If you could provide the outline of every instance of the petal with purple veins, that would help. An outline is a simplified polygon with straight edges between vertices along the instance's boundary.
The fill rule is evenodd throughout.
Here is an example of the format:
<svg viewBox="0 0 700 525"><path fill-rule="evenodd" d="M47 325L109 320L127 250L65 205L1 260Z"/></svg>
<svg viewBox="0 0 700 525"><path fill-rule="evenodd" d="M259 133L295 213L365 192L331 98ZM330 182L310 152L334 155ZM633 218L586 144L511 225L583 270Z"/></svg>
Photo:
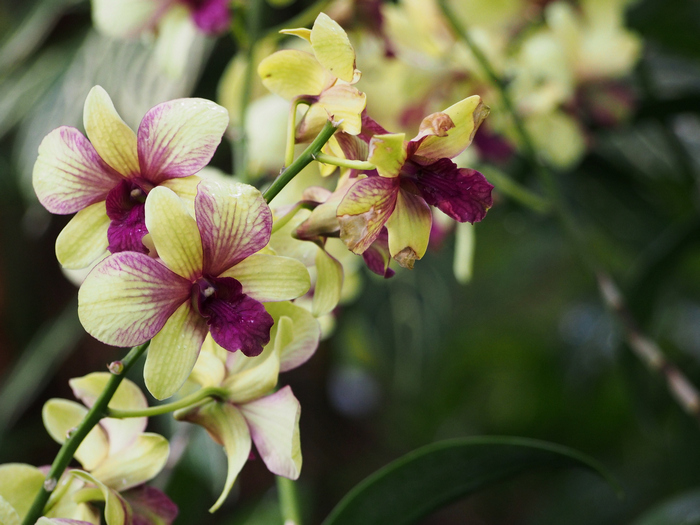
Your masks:
<svg viewBox="0 0 700 525"><path fill-rule="evenodd" d="M370 271L385 278L391 278L395 273L389 266L391 256L388 245L388 231L384 227L377 238L367 250L362 255L365 263Z"/></svg>
<svg viewBox="0 0 700 525"><path fill-rule="evenodd" d="M390 178L375 176L360 180L353 184L344 197L337 209L337 217L340 224L340 236L350 250L357 254L363 253L375 240L394 210L400 186L399 177Z"/></svg>
<svg viewBox="0 0 700 525"><path fill-rule="evenodd" d="M130 251L142 253L148 253L148 249L143 244L142 239L148 232L145 222L145 209L143 201L144 193L133 181L124 179L110 191L106 199L106 212L110 222L107 233L108 247L111 253Z"/></svg>
<svg viewBox="0 0 700 525"><path fill-rule="evenodd" d="M85 329L94 337L107 344L124 347L142 344L159 332L169 318L182 303L189 300L191 283L174 273L161 263L144 254L129 252L123 252L113 255L101 262L90 272L79 291L79 301L78 314Z"/></svg>
<svg viewBox="0 0 700 525"><path fill-rule="evenodd" d="M300 446L299 422L301 407L288 385L274 394L243 405L239 407L249 426L252 438L260 455L268 468L272 473L292 479L298 479L302 464L302 458Z"/></svg>
<svg viewBox="0 0 700 525"><path fill-rule="evenodd" d="M195 205L196 220L201 235L204 258L203 267L205 273L216 276L265 247L269 241L272 225L272 214L260 192L252 186L238 183L220 183L208 180L202 180L199 185Z"/></svg>
<svg viewBox="0 0 700 525"><path fill-rule="evenodd" d="M178 515L178 508L173 501L161 491L153 487L146 485L134 488L122 493L122 497L129 503L133 511L134 517L134 524L141 525L171 525Z"/></svg>
<svg viewBox="0 0 700 525"><path fill-rule="evenodd" d="M33 187L41 204L52 213L63 214L73 213L97 202L104 200L111 189L122 180L121 176L106 164L100 157L91 143L75 128L64 126L54 130L45 137L39 147L39 154L33 170Z"/></svg>
<svg viewBox="0 0 700 525"><path fill-rule="evenodd" d="M422 167L413 180L426 202L431 205L437 207L446 214L457 221L474 223L482 220L493 203L491 192L493 187L482 174L473 169L459 168L449 159L441 159L436 162Z"/></svg>
<svg viewBox="0 0 700 525"><path fill-rule="evenodd" d="M227 127L229 118L226 109L210 101L196 98L174 100L162 103L149 110L141 122L138 132L138 153L141 169L141 176L155 184L167 179L190 176L195 174L208 164L220 142Z"/></svg>

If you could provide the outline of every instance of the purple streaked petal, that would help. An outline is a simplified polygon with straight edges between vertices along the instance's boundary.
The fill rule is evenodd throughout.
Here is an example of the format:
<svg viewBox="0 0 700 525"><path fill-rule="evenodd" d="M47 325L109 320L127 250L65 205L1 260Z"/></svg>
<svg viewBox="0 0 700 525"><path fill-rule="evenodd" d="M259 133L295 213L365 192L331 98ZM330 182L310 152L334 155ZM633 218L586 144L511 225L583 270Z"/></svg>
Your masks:
<svg viewBox="0 0 700 525"><path fill-rule="evenodd" d="M205 34L214 35L224 32L230 24L231 20L229 9L230 0L186 0L193 10L192 17L197 27Z"/></svg>
<svg viewBox="0 0 700 525"><path fill-rule="evenodd" d="M145 197L143 192L133 181L124 179L108 193L106 200L106 208L107 214L111 221L107 233L109 243L108 248L112 254L124 251L132 251L142 253L148 253L148 249L142 244L142 239L148 232L145 222L145 206L143 201ZM137 194L141 195L141 199L133 197Z"/></svg>
<svg viewBox="0 0 700 525"><path fill-rule="evenodd" d="M189 300L191 283L176 274L159 262L144 254L132 252L123 252L113 255L99 263L90 273L79 290L79 304L78 311L81 322L87 331L97 339L107 344L124 347L141 344L155 336L181 304Z"/></svg>
<svg viewBox="0 0 700 525"><path fill-rule="evenodd" d="M162 103L149 110L141 122L138 132L138 154L142 177L156 185L167 179L190 176L196 173L208 164L221 140L229 119L226 109L208 100L194 98L174 100Z"/></svg>
<svg viewBox="0 0 700 525"><path fill-rule="evenodd" d="M154 487L143 485L122 493L122 495L131 506L133 511L133 525L171 525L178 514L178 507L166 494Z"/></svg>
<svg viewBox="0 0 700 525"><path fill-rule="evenodd" d="M300 445L299 422L301 408L290 387L286 386L274 394L240 406L239 408L246 419L253 441L265 464L272 473L292 479L297 479L300 473L302 461Z"/></svg>
<svg viewBox="0 0 700 525"><path fill-rule="evenodd" d="M204 273L217 276L234 265L265 247L269 241L272 225L272 214L260 192L252 186L238 183L220 183L209 180L201 180L195 202L195 213L202 240Z"/></svg>
<svg viewBox="0 0 700 525"><path fill-rule="evenodd" d="M388 240L388 232L385 226L381 230L375 241L371 245L362 255L363 259L369 270L376 274L385 278L391 278L396 272L388 266L391 260L391 255L389 251Z"/></svg>
<svg viewBox="0 0 700 525"><path fill-rule="evenodd" d="M220 278L208 278L197 283L203 291L197 295L198 305L201 315L206 318L212 337L217 344L231 352L241 350L243 354L249 357L259 355L270 339L270 331L274 322L271 316L260 302L242 293L242 285L235 279L227 277ZM213 288L213 293L208 291Z"/></svg>
<svg viewBox="0 0 700 525"><path fill-rule="evenodd" d="M64 126L54 130L45 137L39 147L39 155L33 169L33 186L39 200L44 207L52 213L67 214L76 212L90 205L105 199L110 190L123 178L101 159L90 142L75 128Z"/></svg>
<svg viewBox="0 0 700 525"><path fill-rule="evenodd" d="M474 223L482 220L493 203L491 192L493 187L482 174L473 169L459 168L449 159L443 158L431 164L422 167L413 180L427 203L437 207L446 214L457 221Z"/></svg>
<svg viewBox="0 0 700 525"><path fill-rule="evenodd" d="M364 178L353 184L344 197L337 209L337 217L340 224L340 236L350 250L357 254L363 253L374 241L393 212L400 186L400 177L389 178L377 176Z"/></svg>
<svg viewBox="0 0 700 525"><path fill-rule="evenodd" d="M368 115L366 108L362 113L361 117L362 119L362 132L357 136L366 142L369 143L372 137L376 134L387 134L391 132L389 132Z"/></svg>

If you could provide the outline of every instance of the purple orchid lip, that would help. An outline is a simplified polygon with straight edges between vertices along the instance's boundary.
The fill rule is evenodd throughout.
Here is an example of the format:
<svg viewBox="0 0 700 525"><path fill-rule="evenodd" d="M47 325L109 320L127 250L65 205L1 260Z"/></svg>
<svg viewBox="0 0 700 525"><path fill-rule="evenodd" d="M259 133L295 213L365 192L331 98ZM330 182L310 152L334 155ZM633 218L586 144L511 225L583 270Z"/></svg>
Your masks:
<svg viewBox="0 0 700 525"><path fill-rule="evenodd" d="M108 247L111 253L115 253L123 251L135 251L141 253L148 253L148 249L142 243L143 237L148 233L145 222L145 199L150 185L140 184L133 179L124 179L109 192L106 199L106 212L111 221L108 230Z"/></svg>
<svg viewBox="0 0 700 525"><path fill-rule="evenodd" d="M270 331L274 323L272 316L266 311L262 303L248 296L242 292L242 285L238 280L228 277L220 277L202 276L193 283L191 290L192 303L197 312L206 320L213 338L219 345L231 352L239 350L248 357L259 355L270 339Z"/></svg>

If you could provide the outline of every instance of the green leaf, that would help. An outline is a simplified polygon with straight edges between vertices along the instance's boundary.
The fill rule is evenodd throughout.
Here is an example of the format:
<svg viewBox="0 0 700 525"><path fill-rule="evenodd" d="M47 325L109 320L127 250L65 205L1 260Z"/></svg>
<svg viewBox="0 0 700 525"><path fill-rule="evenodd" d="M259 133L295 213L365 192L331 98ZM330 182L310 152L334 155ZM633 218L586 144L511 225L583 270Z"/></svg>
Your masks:
<svg viewBox="0 0 700 525"><path fill-rule="evenodd" d="M531 469L546 466L576 466L591 469L604 478L619 491L618 485L597 461L573 449L550 443L518 437L477 437L438 442L415 450L393 462L371 475L351 490L332 511L322 525L340 525L361 523L365 525L390 523L394 525L412 524L443 506L493 484Z"/></svg>
<svg viewBox="0 0 700 525"><path fill-rule="evenodd" d="M647 511L640 518L633 522L633 525L700 525L700 490L696 489L667 500Z"/></svg>

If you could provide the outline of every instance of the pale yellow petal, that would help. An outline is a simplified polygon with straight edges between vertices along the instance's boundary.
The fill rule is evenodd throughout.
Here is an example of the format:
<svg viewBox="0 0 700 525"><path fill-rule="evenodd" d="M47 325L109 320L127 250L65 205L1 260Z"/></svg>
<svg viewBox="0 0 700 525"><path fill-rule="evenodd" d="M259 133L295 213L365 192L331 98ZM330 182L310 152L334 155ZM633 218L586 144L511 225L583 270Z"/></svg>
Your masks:
<svg viewBox="0 0 700 525"><path fill-rule="evenodd" d="M87 267L106 253L108 246L108 239L107 234L111 219L107 216L105 202L103 201L89 206L76 214L60 233L56 240L56 255L59 262L66 269L81 269Z"/></svg>
<svg viewBox="0 0 700 525"><path fill-rule="evenodd" d="M412 269L415 260L422 258L427 249L432 221L430 208L420 196L401 190L398 194L395 209L386 224L389 234L389 249L392 256L401 266Z"/></svg>
<svg viewBox="0 0 700 525"><path fill-rule="evenodd" d="M315 284L312 306L312 312L315 317L320 317L331 312L337 305L340 299L343 283L343 268L340 262L334 258L324 250L319 249L316 255L315 264L317 273L316 286Z"/></svg>
<svg viewBox="0 0 700 525"><path fill-rule="evenodd" d="M407 156L406 148L404 144L405 134L401 133L393 134L374 135L370 141L368 161L375 165L380 176L389 177L395 177L399 175L400 171L404 164Z"/></svg>
<svg viewBox="0 0 700 525"><path fill-rule="evenodd" d="M306 293L310 286L310 280L308 272L304 265L297 260L286 257L258 254L254 254L220 275L224 277L233 277L241 283L244 293L261 302L289 300L296 298Z"/></svg>
<svg viewBox="0 0 700 525"><path fill-rule="evenodd" d="M302 51L294 50L281 50L264 59L258 66L258 73L265 87L272 92L288 100L303 95L317 96L333 82L333 77L319 63L313 55Z"/></svg>
<svg viewBox="0 0 700 525"><path fill-rule="evenodd" d="M84 125L87 135L95 149L103 160L118 172L125 176L135 176L139 174L139 164L137 150L137 141L136 134L119 116L107 92L100 86L96 86L91 89L85 102L84 113Z"/></svg>
<svg viewBox="0 0 700 525"><path fill-rule="evenodd" d="M320 13L316 19L310 34L310 39L314 53L319 62L334 76L348 82L352 82L355 75L355 52L345 32L340 25L324 13Z"/></svg>
<svg viewBox="0 0 700 525"><path fill-rule="evenodd" d="M51 399L44 404L42 411L42 417L46 430L55 441L61 444L67 439L69 433L79 425L89 410L82 405L65 399ZM109 448L107 436L103 429L98 425L90 431L75 453L75 457L87 470L92 470L106 458Z"/></svg>
<svg viewBox="0 0 700 525"><path fill-rule="evenodd" d="M198 227L193 216L188 213L186 205L172 190L160 186L153 189L147 196L145 210L145 219L147 227L160 258L171 270L185 278L193 280L201 275L203 257L202 242Z"/></svg>
<svg viewBox="0 0 700 525"><path fill-rule="evenodd" d="M164 327L152 340L147 355L144 371L144 378L146 386L151 394L158 399L164 399L171 396L178 391L187 379L195 364L203 341L207 333L206 321L192 309L189 301L180 306L176 312L170 317Z"/></svg>

